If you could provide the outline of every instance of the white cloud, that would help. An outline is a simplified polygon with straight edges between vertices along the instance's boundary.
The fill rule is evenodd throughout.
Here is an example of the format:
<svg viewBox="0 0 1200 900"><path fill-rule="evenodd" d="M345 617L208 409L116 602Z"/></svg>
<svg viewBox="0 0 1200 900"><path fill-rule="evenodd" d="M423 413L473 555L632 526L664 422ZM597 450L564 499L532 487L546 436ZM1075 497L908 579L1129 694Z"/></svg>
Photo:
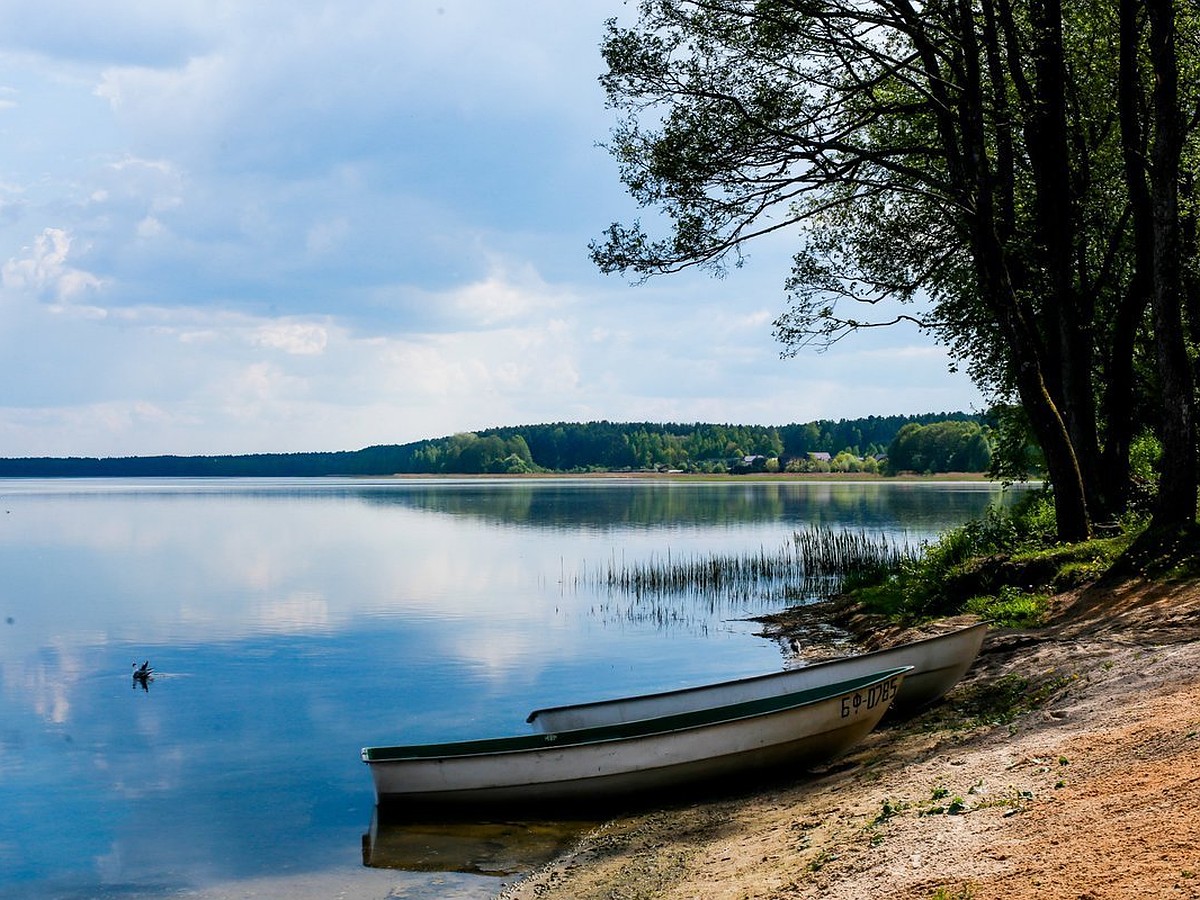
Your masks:
<svg viewBox="0 0 1200 900"><path fill-rule="evenodd" d="M65 306L102 287L102 280L89 272L67 265L73 239L64 228L47 227L34 240L33 245L22 248L22 256L12 258L5 263L2 270L2 283L6 290L22 293L29 293L41 298L51 299Z"/></svg>
<svg viewBox="0 0 1200 900"><path fill-rule="evenodd" d="M255 340L261 346L281 350L288 354L301 355L319 355L325 351L328 341L328 333L324 326L312 323L294 322L282 322L265 325L259 328Z"/></svg>
<svg viewBox="0 0 1200 900"><path fill-rule="evenodd" d="M165 233L166 229L161 220L154 216L147 216L137 223L136 233L139 238L146 239L152 239Z"/></svg>
<svg viewBox="0 0 1200 900"><path fill-rule="evenodd" d="M565 297L546 284L529 265L522 266L519 272L513 273L500 263L494 263L492 270L485 279L468 284L449 292L443 297L432 301L455 311L463 322L476 322L479 326L487 327L527 318L535 314L544 314L565 304Z"/></svg>
<svg viewBox="0 0 1200 900"><path fill-rule="evenodd" d="M275 407L286 415L291 406L295 395L304 393L304 380L290 375L278 365L266 362L255 362L244 367L222 382L211 386L216 388L216 399L222 411L236 419L262 419L269 407Z"/></svg>
<svg viewBox="0 0 1200 900"><path fill-rule="evenodd" d="M9 408L0 410L0 442L5 454L128 454L333 449L424 438L490 426L588 417L775 422L964 406L974 394L963 378L948 379L940 353L914 340L852 342L820 357L781 361L770 333L790 255L782 235L757 249L750 263L719 283L689 274L636 288L598 275L587 258L587 240L630 207L597 147L612 121L596 82L602 21L631 13L619 0L535 0L521 5L475 0L418 4L369 0L354 7L311 1L243 3L50 0L43 4L0 2L0 102L5 141L0 143L0 301L0 374Z"/></svg>

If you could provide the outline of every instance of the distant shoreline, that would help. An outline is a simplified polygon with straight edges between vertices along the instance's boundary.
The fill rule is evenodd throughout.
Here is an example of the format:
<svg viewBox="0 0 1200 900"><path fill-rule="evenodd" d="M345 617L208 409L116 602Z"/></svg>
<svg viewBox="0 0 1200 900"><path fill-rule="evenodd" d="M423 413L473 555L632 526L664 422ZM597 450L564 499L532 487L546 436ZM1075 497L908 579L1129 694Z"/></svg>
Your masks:
<svg viewBox="0 0 1200 900"><path fill-rule="evenodd" d="M218 455L42 456L0 457L0 477L385 477L393 474L461 477L469 474L542 476L581 475L601 477L694 477L702 473L748 475L823 474L819 469L832 469L836 477L853 477L852 469L899 471L973 470L973 478L990 469L989 431L984 416L959 412L817 421L779 426L595 421L501 427L400 444L379 444L352 450L235 453Z"/></svg>
<svg viewBox="0 0 1200 900"><path fill-rule="evenodd" d="M514 474L498 473L386 473L380 474L332 473L316 475L282 474L278 475L146 474L0 474L0 480L145 480L166 478L183 480L240 479L270 480L301 479L321 480L325 479L429 481L464 480L491 481L532 481L562 479L574 479L608 481L648 481L770 483L780 482L877 483L904 482L983 483L1002 484L983 473L960 472L952 473L901 473L893 476L867 473L751 473L743 474L634 471L630 472L576 472L558 471ZM1039 484L1041 479L1033 479L1021 484Z"/></svg>
<svg viewBox="0 0 1200 900"><path fill-rule="evenodd" d="M903 473L895 475L883 475L867 473L755 473L743 474L634 471L630 472L552 472L515 474L455 473L426 474L404 473L376 476L332 476L338 477L387 478L410 480L464 479L483 480L538 480L558 478L609 480L655 480L733 482L819 481L838 482L893 482L900 481L981 482L1001 484L984 473L959 472L955 473ZM1040 483L1040 479L1024 483Z"/></svg>

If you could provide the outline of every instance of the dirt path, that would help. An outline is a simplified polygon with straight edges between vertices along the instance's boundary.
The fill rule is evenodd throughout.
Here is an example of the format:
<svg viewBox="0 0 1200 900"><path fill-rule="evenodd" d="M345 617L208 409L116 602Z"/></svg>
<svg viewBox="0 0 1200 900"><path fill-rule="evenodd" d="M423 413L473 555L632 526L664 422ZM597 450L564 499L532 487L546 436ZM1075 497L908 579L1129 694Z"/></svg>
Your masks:
<svg viewBox="0 0 1200 900"><path fill-rule="evenodd" d="M1132 586L1060 597L1054 625L1032 632L993 632L969 677L938 708L875 732L851 754L801 781L735 800L703 803L614 821L586 837L574 852L500 894L506 899L761 898L931 900L1123 900L1200 897L1200 587Z"/></svg>

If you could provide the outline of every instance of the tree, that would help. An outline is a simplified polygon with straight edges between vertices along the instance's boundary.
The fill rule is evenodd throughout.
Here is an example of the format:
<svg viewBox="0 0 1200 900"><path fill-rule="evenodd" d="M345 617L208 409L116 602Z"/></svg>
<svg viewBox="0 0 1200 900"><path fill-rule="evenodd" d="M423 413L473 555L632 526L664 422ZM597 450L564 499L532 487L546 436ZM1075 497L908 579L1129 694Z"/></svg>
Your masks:
<svg viewBox="0 0 1200 900"><path fill-rule="evenodd" d="M890 445L888 455L888 469L893 472L910 471L935 473L987 471L991 457L986 435L978 424L966 422L939 422L926 425L912 423L903 427Z"/></svg>
<svg viewBox="0 0 1200 900"><path fill-rule="evenodd" d="M1152 270L1154 323L1164 408L1162 431L1163 462L1155 525L1167 528L1195 522L1197 503L1196 433L1194 418L1194 391L1183 322L1182 238L1179 205L1179 188L1185 137L1179 87L1179 64L1176 53L1175 0L1145 0L1149 27L1149 53L1153 75L1153 137L1149 169L1153 257Z"/></svg>
<svg viewBox="0 0 1200 900"><path fill-rule="evenodd" d="M937 335L995 399L1019 398L1054 485L1059 534L1065 540L1088 536L1092 518L1119 510L1129 478L1128 444L1135 430L1133 359L1147 331L1142 312L1170 272L1146 269L1134 250L1146 223L1128 208L1129 153L1145 145L1114 112L1119 85L1129 90L1136 110L1146 109L1145 79L1124 79L1109 5L1095 0L1063 9L1060 0L938 0L643 0L637 26L623 29L610 21L603 45L609 103L624 113L610 146L634 199L666 216L667 238L651 239L638 223L612 225L591 251L600 268L645 277L696 266L718 273L741 262L744 244L781 229L793 229L799 246L788 283L790 309L775 323L787 351L833 343L858 330L909 321ZM1180 370L1179 321L1170 289L1155 302L1161 340L1149 349L1158 359L1177 447L1179 476L1196 462L1184 423L1194 400ZM1159 85L1180 61L1156 46L1152 26L1148 45L1140 30L1130 39L1135 53L1151 56ZM1159 89L1150 116L1155 148L1171 146L1170 104ZM1155 172L1162 221L1173 218L1165 186L1180 175L1173 150ZM1163 11L1160 31L1171 35L1177 23ZM1171 0L1128 0L1139 5L1171 7Z"/></svg>
<svg viewBox="0 0 1200 900"><path fill-rule="evenodd" d="M858 472L862 469L860 460L856 455L847 450L843 450L834 457L830 464L830 470L836 472L849 473Z"/></svg>

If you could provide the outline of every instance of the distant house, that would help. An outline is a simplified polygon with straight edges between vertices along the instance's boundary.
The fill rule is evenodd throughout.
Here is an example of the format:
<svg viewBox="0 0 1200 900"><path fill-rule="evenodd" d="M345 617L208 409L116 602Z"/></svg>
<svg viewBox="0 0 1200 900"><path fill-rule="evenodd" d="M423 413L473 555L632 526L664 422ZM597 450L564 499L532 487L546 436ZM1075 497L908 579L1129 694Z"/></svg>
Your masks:
<svg viewBox="0 0 1200 900"><path fill-rule="evenodd" d="M811 460L821 462L832 462L832 457L829 452L819 451L809 452L808 455Z"/></svg>
<svg viewBox="0 0 1200 900"><path fill-rule="evenodd" d="M766 469L767 461L767 457L760 455L746 455L739 459L731 466L730 470L732 474L744 474L752 472L760 472Z"/></svg>

